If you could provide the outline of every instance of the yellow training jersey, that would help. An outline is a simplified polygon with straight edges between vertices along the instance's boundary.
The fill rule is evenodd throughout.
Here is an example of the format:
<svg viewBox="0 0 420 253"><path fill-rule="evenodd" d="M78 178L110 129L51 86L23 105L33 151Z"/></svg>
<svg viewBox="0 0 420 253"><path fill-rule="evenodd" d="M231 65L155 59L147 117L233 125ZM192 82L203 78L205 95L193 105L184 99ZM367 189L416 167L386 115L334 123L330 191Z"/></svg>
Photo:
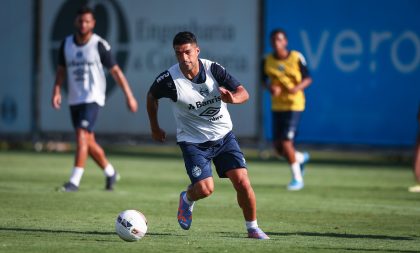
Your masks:
<svg viewBox="0 0 420 253"><path fill-rule="evenodd" d="M286 59L277 59L272 53L265 58L264 65L264 73L270 80L271 85L280 85L282 89L280 96L272 96L272 111L304 111L305 107L305 96L303 91L299 91L294 94L289 93L286 87L290 89L301 83L302 79L309 76L304 57L297 51L291 51Z"/></svg>

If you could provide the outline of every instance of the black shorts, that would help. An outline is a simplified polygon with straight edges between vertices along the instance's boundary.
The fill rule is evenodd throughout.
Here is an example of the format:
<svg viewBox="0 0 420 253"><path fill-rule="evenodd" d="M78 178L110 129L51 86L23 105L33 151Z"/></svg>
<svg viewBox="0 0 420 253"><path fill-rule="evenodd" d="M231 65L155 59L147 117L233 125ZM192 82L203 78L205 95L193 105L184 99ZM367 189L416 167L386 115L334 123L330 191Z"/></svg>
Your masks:
<svg viewBox="0 0 420 253"><path fill-rule="evenodd" d="M86 103L82 104L79 104L70 106L71 117L73 126L76 129L80 128L85 129L90 132L93 132L93 129L96 122L97 117L99 110L99 105L96 103Z"/></svg>
<svg viewBox="0 0 420 253"><path fill-rule="evenodd" d="M294 139L297 134L297 130L300 119L302 112L300 111L283 111L279 112L273 112L273 137L274 141L289 140L294 140Z"/></svg>
<svg viewBox="0 0 420 253"><path fill-rule="evenodd" d="M216 141L210 141L198 144L194 143L182 142L178 143L182 151L186 170L192 184L212 176L211 160L214 163L217 173L220 178L226 178L226 172L233 169L246 168L246 162L235 136L231 131L222 138Z"/></svg>

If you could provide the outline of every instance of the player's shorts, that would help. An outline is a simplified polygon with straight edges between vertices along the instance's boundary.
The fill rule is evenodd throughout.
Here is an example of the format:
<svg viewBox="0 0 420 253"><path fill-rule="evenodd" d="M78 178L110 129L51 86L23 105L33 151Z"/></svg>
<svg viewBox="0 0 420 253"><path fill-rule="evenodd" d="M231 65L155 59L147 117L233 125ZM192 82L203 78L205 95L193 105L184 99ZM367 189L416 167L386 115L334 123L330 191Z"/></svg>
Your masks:
<svg viewBox="0 0 420 253"><path fill-rule="evenodd" d="M298 125L299 123L302 112L300 111L274 111L273 114L273 138L275 141L282 140L294 140L294 139L297 134Z"/></svg>
<svg viewBox="0 0 420 253"><path fill-rule="evenodd" d="M92 132L96 121L99 110L99 105L96 103L85 103L83 104L79 104L70 106L71 117L73 126L76 129L80 128L85 129L90 132Z"/></svg>
<svg viewBox="0 0 420 253"><path fill-rule="evenodd" d="M220 178L226 178L226 172L230 170L241 168L246 168L246 162L235 136L231 131L221 139L216 141L210 141L198 144L197 143L181 142L178 143L182 151L186 170L192 184L194 184L204 179L212 176L211 160L214 163L217 173Z"/></svg>

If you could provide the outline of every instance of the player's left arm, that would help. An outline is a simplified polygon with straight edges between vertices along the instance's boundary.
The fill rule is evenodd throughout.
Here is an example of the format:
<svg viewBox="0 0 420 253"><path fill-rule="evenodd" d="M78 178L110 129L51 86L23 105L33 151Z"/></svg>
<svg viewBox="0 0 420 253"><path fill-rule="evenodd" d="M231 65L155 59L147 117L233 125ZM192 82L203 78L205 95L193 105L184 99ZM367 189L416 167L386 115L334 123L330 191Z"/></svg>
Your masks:
<svg viewBox="0 0 420 253"><path fill-rule="evenodd" d="M312 84L312 79L308 70L305 58L300 54L299 62L299 66L302 77L302 81L294 87L288 91L293 94L299 92L297 91L302 91Z"/></svg>
<svg viewBox="0 0 420 253"><path fill-rule="evenodd" d="M249 94L242 84L240 84L238 80L232 76L220 65L214 62L211 66L211 71L216 80L219 84L219 90L221 94L221 98L223 102L227 103L236 104L240 104L246 102L249 98Z"/></svg>
<svg viewBox="0 0 420 253"><path fill-rule="evenodd" d="M138 107L137 101L134 96L132 92L128 82L120 67L118 65L114 65L110 70L110 72L114 79L119 85L123 91L126 97L127 105L130 110L130 111L135 112L137 111Z"/></svg>
<svg viewBox="0 0 420 253"><path fill-rule="evenodd" d="M244 89L243 85L241 85L237 87L235 91L229 91L229 90L222 87L219 87L219 90L221 94L221 98L223 102L227 103L236 104L240 104L246 102L249 98L249 94L245 88Z"/></svg>
<svg viewBox="0 0 420 253"><path fill-rule="evenodd" d="M102 64L109 69L110 72L115 81L116 81L123 91L125 95L128 108L132 112L136 112L138 108L137 100L135 98L131 90L129 83L121 69L114 58L111 52L111 48L106 41L100 41L98 44L98 49Z"/></svg>

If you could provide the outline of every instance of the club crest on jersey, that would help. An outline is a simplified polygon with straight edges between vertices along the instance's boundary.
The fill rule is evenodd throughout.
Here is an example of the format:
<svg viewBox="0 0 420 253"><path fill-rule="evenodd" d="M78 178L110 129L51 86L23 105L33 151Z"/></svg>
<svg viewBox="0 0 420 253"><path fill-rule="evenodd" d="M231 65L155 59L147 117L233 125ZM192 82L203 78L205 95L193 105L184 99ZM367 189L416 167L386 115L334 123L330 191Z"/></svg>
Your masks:
<svg viewBox="0 0 420 253"><path fill-rule="evenodd" d="M206 97L209 95L209 91L207 87L200 87L199 93L203 96Z"/></svg>
<svg viewBox="0 0 420 253"><path fill-rule="evenodd" d="M76 57L79 58L83 57L83 52L82 51L79 51L76 53Z"/></svg>
<svg viewBox="0 0 420 253"><path fill-rule="evenodd" d="M285 65L284 64L281 64L278 66L278 70L283 71L285 70Z"/></svg>
<svg viewBox="0 0 420 253"><path fill-rule="evenodd" d="M202 171L200 167L196 165L192 170L192 173L193 177L197 177L196 178L200 176L202 173Z"/></svg>

